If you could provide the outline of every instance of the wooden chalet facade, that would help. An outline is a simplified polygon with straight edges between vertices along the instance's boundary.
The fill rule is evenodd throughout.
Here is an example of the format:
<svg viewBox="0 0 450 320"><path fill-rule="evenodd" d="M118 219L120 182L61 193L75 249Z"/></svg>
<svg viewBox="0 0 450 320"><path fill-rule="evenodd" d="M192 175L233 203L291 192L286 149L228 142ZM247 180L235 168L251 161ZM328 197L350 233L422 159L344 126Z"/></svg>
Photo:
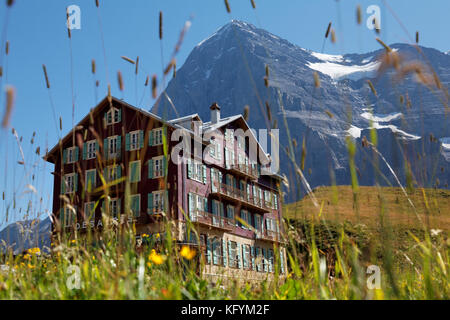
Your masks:
<svg viewBox="0 0 450 320"><path fill-rule="evenodd" d="M177 242L193 244L200 248L206 265L204 273L211 277L238 277L250 280L264 279L274 273L276 263L282 276L286 274L286 259L280 190L280 176L276 174L261 174L262 166L260 162L252 164L248 157L249 146L254 136L249 135L242 140L232 134L237 129L248 130L248 125L241 115L220 119L220 107L215 104L211 105L211 121L203 122L197 114L166 121L155 115L113 97L103 100L45 156L46 160L54 164L53 212L55 217L54 232L103 228L103 215L107 212L115 219L125 218L134 222L138 236L164 234L163 216L170 221ZM193 156L182 162L180 152L176 156L179 161L174 161L173 149L180 146L180 139L171 139L176 131L199 141L201 151L200 155L194 151L195 142L190 145ZM199 239L190 231L188 226L195 226ZM108 185L108 201L105 201L105 184ZM125 192L128 185L129 195L125 204ZM204 139L205 133L213 134L212 138ZM258 152L265 152L257 141ZM223 137L217 138L217 132Z"/></svg>

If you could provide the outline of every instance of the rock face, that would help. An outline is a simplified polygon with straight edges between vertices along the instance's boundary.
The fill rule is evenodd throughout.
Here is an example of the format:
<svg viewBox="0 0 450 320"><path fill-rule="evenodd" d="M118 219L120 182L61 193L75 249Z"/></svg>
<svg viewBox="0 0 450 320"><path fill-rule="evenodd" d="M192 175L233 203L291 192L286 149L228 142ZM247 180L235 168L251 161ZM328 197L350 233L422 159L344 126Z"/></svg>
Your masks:
<svg viewBox="0 0 450 320"><path fill-rule="evenodd" d="M50 249L51 233L51 222L49 218L44 219L46 220L41 220L37 219L33 220L28 220L16 222L9 225L0 231L0 251L5 252L5 249L12 249L15 254L19 254L28 249L38 247L43 251Z"/></svg>
<svg viewBox="0 0 450 320"><path fill-rule="evenodd" d="M370 140L370 127L377 130L379 150L401 181L405 183L405 168L410 165L414 181L419 185L427 187L434 186L439 178L439 187L445 187L450 181L450 114L444 112L449 99L439 90L432 91L418 81L416 76L411 73L399 80L395 80L394 69L378 75L384 49L364 54L329 55L309 51L245 22L232 21L196 46L167 88L167 95L171 98L173 105L164 97L152 111L162 116L171 118L196 113L205 121L209 121L210 115L209 107L214 100L221 106L223 116L243 113L244 107L249 106L249 125L257 130L273 126L274 120L280 130L280 145L281 173L286 174L291 186L286 200L297 200L305 191L286 152L286 147L293 149L296 163L300 165L304 140L306 153L304 169L305 176L311 187L333 184L349 184L351 180L347 142L348 137L355 142L357 175L360 185L373 185L377 180L381 185L396 184L396 180L384 161L371 150L362 147L361 140L365 136ZM448 87L450 80L450 55L430 48L421 47L421 54L415 47L404 44L395 44L390 47L407 63L417 60L424 61L425 68L429 63L438 74L444 87ZM264 86L265 65L269 65L269 87ZM371 92L367 82L370 78L376 89L377 97ZM313 74L317 70L320 80L320 87L316 88ZM270 107L270 120L267 112L266 101Z"/></svg>

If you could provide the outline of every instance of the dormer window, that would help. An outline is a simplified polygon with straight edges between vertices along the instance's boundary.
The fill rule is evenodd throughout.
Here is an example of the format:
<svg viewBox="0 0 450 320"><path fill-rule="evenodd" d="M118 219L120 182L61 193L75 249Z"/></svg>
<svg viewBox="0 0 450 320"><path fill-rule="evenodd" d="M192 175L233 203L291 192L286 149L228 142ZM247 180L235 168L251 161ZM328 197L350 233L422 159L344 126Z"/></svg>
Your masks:
<svg viewBox="0 0 450 320"><path fill-rule="evenodd" d="M111 108L105 115L106 124L109 125L121 122L121 110L116 108Z"/></svg>

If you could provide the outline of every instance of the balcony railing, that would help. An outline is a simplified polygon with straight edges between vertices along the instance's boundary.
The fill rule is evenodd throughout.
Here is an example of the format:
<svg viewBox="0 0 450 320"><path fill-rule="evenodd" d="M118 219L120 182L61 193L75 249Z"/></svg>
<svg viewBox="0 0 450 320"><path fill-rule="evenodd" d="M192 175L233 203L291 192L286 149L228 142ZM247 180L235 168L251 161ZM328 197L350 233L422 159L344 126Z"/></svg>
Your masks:
<svg viewBox="0 0 450 320"><path fill-rule="evenodd" d="M235 225L234 221L231 219L215 214L199 210L196 210L193 217L191 217L191 221L195 223L201 224L207 226L225 230L230 231L234 229Z"/></svg>
<svg viewBox="0 0 450 320"><path fill-rule="evenodd" d="M232 164L228 166L227 165L227 169L232 170L232 171L237 173L238 174L245 175L251 178L252 179L258 179L259 176L257 168L252 167L251 165L243 164Z"/></svg>
<svg viewBox="0 0 450 320"><path fill-rule="evenodd" d="M212 194L217 194L228 197L230 199L238 202L248 207L262 211L271 211L272 208L269 203L258 197L256 197L252 194L250 194L245 191L238 188L233 187L233 186L217 182L213 182Z"/></svg>

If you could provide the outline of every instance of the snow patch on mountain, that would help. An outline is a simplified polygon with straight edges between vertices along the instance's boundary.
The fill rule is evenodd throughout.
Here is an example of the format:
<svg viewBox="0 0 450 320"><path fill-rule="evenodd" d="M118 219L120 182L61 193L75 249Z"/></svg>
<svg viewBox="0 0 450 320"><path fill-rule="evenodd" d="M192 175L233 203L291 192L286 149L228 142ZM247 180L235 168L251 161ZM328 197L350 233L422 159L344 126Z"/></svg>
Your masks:
<svg viewBox="0 0 450 320"><path fill-rule="evenodd" d="M347 78L356 81L362 78L370 78L374 77L377 70L381 62L376 61L361 65L345 65L327 61L325 62L314 63L308 62L307 65L309 68L327 75L334 80L339 80Z"/></svg>
<svg viewBox="0 0 450 320"><path fill-rule="evenodd" d="M315 52L311 52L311 55L315 57L320 60L330 62L342 62L344 61L344 57L341 55L334 55L319 53Z"/></svg>
<svg viewBox="0 0 450 320"><path fill-rule="evenodd" d="M361 137L361 133L363 129L360 128L353 125L351 125L351 126L347 131L347 133L351 136L356 139Z"/></svg>
<svg viewBox="0 0 450 320"><path fill-rule="evenodd" d="M365 112L361 114L361 117L367 120L375 122L387 122L398 119L399 118L402 116L402 113L394 113L386 115L373 114L369 112Z"/></svg>

